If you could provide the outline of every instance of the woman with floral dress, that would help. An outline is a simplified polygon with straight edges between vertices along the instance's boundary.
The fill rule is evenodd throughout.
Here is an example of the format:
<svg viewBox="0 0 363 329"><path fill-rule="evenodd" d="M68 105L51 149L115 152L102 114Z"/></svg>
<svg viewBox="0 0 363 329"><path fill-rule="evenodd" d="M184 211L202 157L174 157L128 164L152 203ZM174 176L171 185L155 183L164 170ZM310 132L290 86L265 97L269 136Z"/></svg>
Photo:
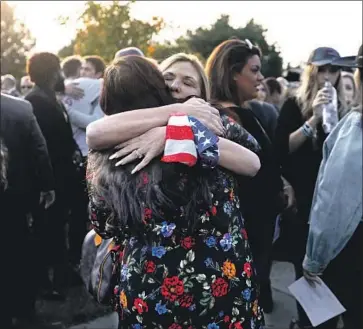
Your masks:
<svg viewBox="0 0 363 329"><path fill-rule="evenodd" d="M167 138L176 131L192 137L198 147L211 141L211 145L198 154L198 162L193 166L177 163L162 163L159 157L151 161L145 168L134 174L130 173L134 165L116 166L117 159L108 160L113 151L91 151L89 156L88 177L90 187L91 217L95 230L104 238L113 238L123 247L118 250L120 259L118 284L114 288L114 306L120 317L119 329L238 329L263 328L263 314L258 301L259 292L257 287L254 266L242 217L240 213L236 182L232 173L233 167L226 165L227 170L216 166L223 163L227 154L225 142L242 148L228 139L258 152L259 145L244 129L226 116L222 117L226 138L218 138L196 118L180 115L190 130L175 124L176 116L168 116L174 112L188 112L188 104L174 104L166 106L169 92L159 71L145 59L131 56L119 60L108 68L104 80L104 87L101 98L101 106L106 113L130 119L126 124L131 130L130 110L147 107L140 104L140 97L159 109L143 109L144 121L148 120L148 112L159 118L164 114L167 127L160 130ZM249 156L247 149L243 148L244 155L240 161ZM196 143L204 134L204 143ZM195 123L200 131L192 130ZM154 141L159 140L156 131ZM109 123L112 116L105 118ZM249 173L254 175L258 170ZM156 103L150 100L157 99Z"/></svg>

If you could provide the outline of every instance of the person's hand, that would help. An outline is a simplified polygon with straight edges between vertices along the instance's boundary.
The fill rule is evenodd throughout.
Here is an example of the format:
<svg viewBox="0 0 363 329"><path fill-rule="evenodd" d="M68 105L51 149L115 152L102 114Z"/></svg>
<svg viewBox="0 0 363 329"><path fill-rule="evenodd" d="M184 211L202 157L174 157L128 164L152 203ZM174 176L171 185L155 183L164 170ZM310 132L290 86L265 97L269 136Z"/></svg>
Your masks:
<svg viewBox="0 0 363 329"><path fill-rule="evenodd" d="M325 104L327 104L332 101L332 98L331 93L329 88L325 87L321 89L320 89L317 94L312 104L313 114L316 119L320 121L322 117L322 112L324 103Z"/></svg>
<svg viewBox="0 0 363 329"><path fill-rule="evenodd" d="M43 192L40 193L40 197L39 204L43 204L44 202L44 208L47 209L55 202L55 191L53 190L49 191Z"/></svg>
<svg viewBox="0 0 363 329"><path fill-rule="evenodd" d="M224 134L224 129L220 115L219 111L208 103L202 99L198 98L192 98L180 105L184 106L183 107L183 111L185 111L189 116L193 116L214 133L220 136Z"/></svg>
<svg viewBox="0 0 363 329"><path fill-rule="evenodd" d="M83 98L84 96L84 91L83 89L78 87L78 83L74 82L73 83L67 84L65 87L65 94L77 100Z"/></svg>
<svg viewBox="0 0 363 329"><path fill-rule="evenodd" d="M166 127L157 127L152 129L140 136L136 137L116 146L119 150L110 156L109 160L123 158L123 159L117 162L116 166L124 165L133 161L139 159L143 158L139 164L135 166L131 173L133 174L138 171L145 167L151 160L163 153L165 145L165 139Z"/></svg>
<svg viewBox="0 0 363 329"><path fill-rule="evenodd" d="M77 149L73 154L72 159L73 163L76 167L80 167L82 164L83 160L81 151Z"/></svg>
<svg viewBox="0 0 363 329"><path fill-rule="evenodd" d="M320 278L318 277L323 274L321 273L313 273L308 271L304 269L303 271L303 275L304 277L310 285L314 287L316 283L317 284L320 284L321 282Z"/></svg>
<svg viewBox="0 0 363 329"><path fill-rule="evenodd" d="M284 197L286 198L287 202L286 210L287 209L289 209L295 206L296 205L296 201L295 194L294 190L292 186L287 184L287 185L284 186L283 191Z"/></svg>

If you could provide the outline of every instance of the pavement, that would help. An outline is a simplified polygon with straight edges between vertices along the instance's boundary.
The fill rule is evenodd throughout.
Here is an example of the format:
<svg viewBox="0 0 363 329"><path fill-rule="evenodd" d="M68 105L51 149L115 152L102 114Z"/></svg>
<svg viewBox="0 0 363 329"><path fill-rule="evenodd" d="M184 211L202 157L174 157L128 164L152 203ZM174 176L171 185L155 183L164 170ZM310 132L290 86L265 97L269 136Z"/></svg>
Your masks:
<svg viewBox="0 0 363 329"><path fill-rule="evenodd" d="M274 309L272 313L265 315L266 321L266 329L288 329L291 319L297 316L296 304L294 299L289 292L287 287L296 280L292 264L284 262L274 262L272 269L271 276L272 287L274 303ZM112 313L87 323L85 323L70 327L67 329L117 329L117 314Z"/></svg>

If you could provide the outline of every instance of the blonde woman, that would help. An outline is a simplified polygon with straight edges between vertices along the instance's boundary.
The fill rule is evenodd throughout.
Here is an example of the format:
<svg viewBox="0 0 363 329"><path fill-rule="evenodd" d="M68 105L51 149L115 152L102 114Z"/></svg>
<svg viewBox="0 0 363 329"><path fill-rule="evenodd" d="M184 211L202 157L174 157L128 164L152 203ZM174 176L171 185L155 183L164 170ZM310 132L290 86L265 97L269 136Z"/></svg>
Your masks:
<svg viewBox="0 0 363 329"><path fill-rule="evenodd" d="M351 107L354 103L356 101L357 93L356 82L355 84L353 73L349 72L342 72L342 77L345 94L346 100L348 107Z"/></svg>
<svg viewBox="0 0 363 329"><path fill-rule="evenodd" d="M322 129L322 106L331 101L330 92L323 86L327 79L337 89L339 118L343 117L347 110L341 78L341 71L339 66L332 65L333 61L341 57L335 49L323 47L313 50L301 78L301 85L297 91L296 96L287 99L281 109L275 134L275 147L279 163L282 169L282 174L291 184L294 190L297 204L297 213L295 227L294 245L290 246L297 279L303 275L301 263L305 252L306 241L308 233L308 220L317 176L322 158L322 146L326 136ZM310 323L303 310L298 306L300 322L302 327L308 327Z"/></svg>
<svg viewBox="0 0 363 329"><path fill-rule="evenodd" d="M317 281L317 276L322 275L323 280L330 288L347 310L343 315L344 329L354 329L363 328L363 319L362 315L363 303L363 283L362 279L363 267L363 243L362 190L362 77L363 63L361 46L358 55L353 63L347 58L341 58L336 64L358 68L355 74L358 95L357 104L353 109L335 128L324 143L323 158L316 185L310 219L310 227L305 258L303 264L305 278L309 281ZM335 318L319 326L318 329L325 329L336 328L338 319Z"/></svg>

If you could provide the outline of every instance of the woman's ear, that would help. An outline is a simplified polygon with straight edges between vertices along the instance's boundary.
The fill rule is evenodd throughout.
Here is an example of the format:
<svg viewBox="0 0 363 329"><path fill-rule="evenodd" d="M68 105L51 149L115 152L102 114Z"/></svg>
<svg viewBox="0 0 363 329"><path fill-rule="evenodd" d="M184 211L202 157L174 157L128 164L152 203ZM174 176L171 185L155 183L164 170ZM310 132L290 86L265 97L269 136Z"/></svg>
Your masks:
<svg viewBox="0 0 363 329"><path fill-rule="evenodd" d="M241 74L242 73L236 72L234 72L233 75L233 80L236 81L238 80Z"/></svg>

